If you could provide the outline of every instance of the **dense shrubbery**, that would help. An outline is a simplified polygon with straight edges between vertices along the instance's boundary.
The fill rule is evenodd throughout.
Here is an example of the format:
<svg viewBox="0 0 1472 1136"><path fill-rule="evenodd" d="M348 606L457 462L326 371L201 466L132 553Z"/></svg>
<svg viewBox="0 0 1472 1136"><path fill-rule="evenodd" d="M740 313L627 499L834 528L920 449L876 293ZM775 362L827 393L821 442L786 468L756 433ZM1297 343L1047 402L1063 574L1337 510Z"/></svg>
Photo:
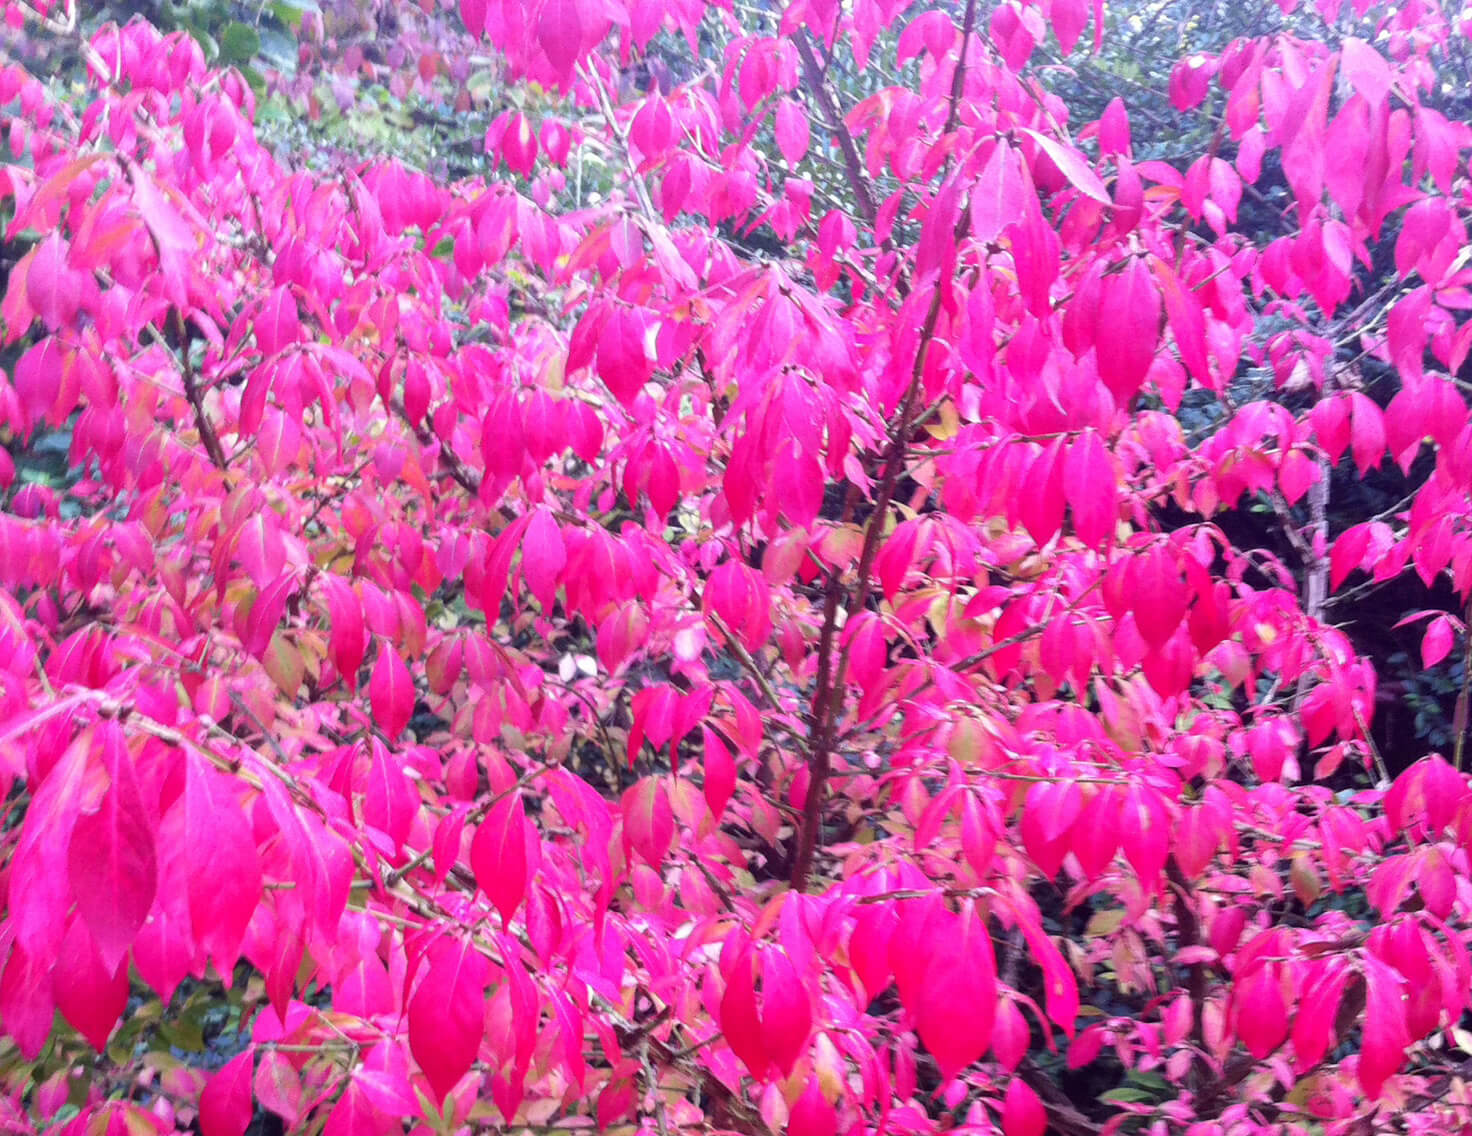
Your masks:
<svg viewBox="0 0 1472 1136"><path fill-rule="evenodd" d="M75 60L77 85L16 63L2 71L5 380L0 390L0 773L5 789L0 1049L5 1128L240 1136L252 1122L337 1134L517 1130L1070 1133L1451 1132L1468 1119L1472 802L1464 767L1472 555L1468 189L1464 17L1430 4L1318 5L1259 35L1212 11L1184 23L1169 79L1128 67L1173 45L1159 21L1073 0L916 8L873 0L708 12L701 4L465 1L402 12L415 31L369 66L398 99L455 80L481 50L498 70L485 147L506 180L441 182L390 157L309 172L279 129L263 143L258 100L290 94L311 114L321 86L267 67L259 21L229 7L91 28L67 10L5 5L31 59ZM1442 752L1383 751L1380 663L1412 697ZM306 12L297 59L348 82L366 74L331 25L360 11ZM1419 666L1341 625L1370 595L1414 629Z"/></svg>

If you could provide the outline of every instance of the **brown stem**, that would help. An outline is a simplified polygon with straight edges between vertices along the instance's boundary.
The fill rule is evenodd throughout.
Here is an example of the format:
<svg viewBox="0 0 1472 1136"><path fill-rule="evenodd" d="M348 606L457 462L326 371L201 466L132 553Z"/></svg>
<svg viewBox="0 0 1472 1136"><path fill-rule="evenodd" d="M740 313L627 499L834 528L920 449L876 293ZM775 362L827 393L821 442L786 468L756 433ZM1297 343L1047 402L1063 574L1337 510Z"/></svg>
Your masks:
<svg viewBox="0 0 1472 1136"><path fill-rule="evenodd" d="M1048 1122L1048 1131L1062 1136L1096 1136L1101 1130L1101 1126L1080 1112L1058 1083L1056 1077L1042 1070L1029 1058L1025 1058L1018 1068L1017 1075L1032 1088L1044 1105Z"/></svg>
<svg viewBox="0 0 1472 1136"><path fill-rule="evenodd" d="M1453 724L1454 740L1453 766L1459 771L1462 767L1469 717L1469 694L1472 690L1472 598L1469 599L1465 612L1463 632L1464 640L1464 652L1463 659L1464 675L1461 688L1455 704Z"/></svg>
<svg viewBox="0 0 1472 1136"><path fill-rule="evenodd" d="M824 619L820 633L818 681L811 708L814 738L808 763L809 781L790 880L793 891L806 891L821 832L823 803L831 770L848 661L847 649L839 651L836 663L834 659L841 586L839 571L832 570L824 587ZM868 601L873 569L896 486L903 471L915 413L923 387L924 365L939 317L943 295L943 281L937 280L916 350L911 379L886 452L882 478L866 528L854 587L844 611L847 617L859 613ZM953 78L948 128L953 129L964 84L965 60L974 27L976 0L968 0L958 63ZM803 37L797 40L810 79L821 74L810 47ZM963 212L955 239L962 240L970 215Z"/></svg>
<svg viewBox="0 0 1472 1136"><path fill-rule="evenodd" d="M794 37L806 83L813 99L819 101L824 116L833 127L859 213L867 223L873 225L877 216L877 211L862 161L852 135L844 121L836 101L826 87L824 71L813 51L810 39L804 30Z"/></svg>
<svg viewBox="0 0 1472 1136"><path fill-rule="evenodd" d="M1167 878L1175 892L1174 912L1178 952L1197 946L1200 941L1200 925L1193 902L1193 891L1189 881L1173 856L1166 863ZM1203 1043L1203 1018L1206 995L1206 974L1201 962L1188 965L1186 989L1192 1004L1192 1037L1199 1046Z"/></svg>
<svg viewBox="0 0 1472 1136"><path fill-rule="evenodd" d="M179 352L185 395L192 409L202 443L212 463L221 470L226 470L228 462L214 425L207 415L201 393L190 357L191 339L188 325L182 313L174 309L172 314L179 341Z"/></svg>

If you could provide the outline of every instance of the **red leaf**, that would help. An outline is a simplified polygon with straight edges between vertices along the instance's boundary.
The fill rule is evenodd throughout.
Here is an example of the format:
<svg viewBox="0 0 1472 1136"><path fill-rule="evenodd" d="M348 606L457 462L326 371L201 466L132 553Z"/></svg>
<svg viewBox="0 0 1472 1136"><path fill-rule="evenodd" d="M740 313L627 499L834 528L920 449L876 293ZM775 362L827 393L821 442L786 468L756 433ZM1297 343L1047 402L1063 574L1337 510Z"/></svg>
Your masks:
<svg viewBox="0 0 1472 1136"><path fill-rule="evenodd" d="M1404 982L1396 971L1376 957L1366 954L1362 960L1366 985L1366 1004L1362 1045L1358 1066L1358 1076L1362 1089L1369 1098L1378 1100L1387 1079L1400 1068L1411 1040L1405 1017Z"/></svg>
<svg viewBox="0 0 1472 1136"><path fill-rule="evenodd" d="M36 313L52 332L69 325L76 319L81 303L84 277L67 263L67 249L59 233L53 232L30 253L25 283L28 298Z"/></svg>
<svg viewBox="0 0 1472 1136"><path fill-rule="evenodd" d="M1139 258L1130 258L1120 272L1106 277L1102 284L1100 307L1105 316L1100 320L1095 344L1100 376L1121 407L1127 404L1143 383L1153 361L1158 344L1161 305L1160 292L1150 272Z"/></svg>
<svg viewBox="0 0 1472 1136"><path fill-rule="evenodd" d="M555 603L557 588L567 561L566 548L561 531L550 510L539 506L531 515L522 539L522 572L530 589L545 613L550 613Z"/></svg>
<svg viewBox="0 0 1472 1136"><path fill-rule="evenodd" d="M743 1062L754 1077L765 1079L770 1060L768 1056L756 1002L751 953L748 947L737 959L726 976L726 984L720 1007L719 1019L723 1036L735 1055Z"/></svg>
<svg viewBox="0 0 1472 1136"><path fill-rule="evenodd" d="M916 1010L918 1033L939 1067L942 1079L947 1081L983 1056L990 1044L997 999L995 960L985 924L968 904L958 916L935 908L922 933L928 960L918 994ZM923 907L910 905L905 918L925 918Z"/></svg>
<svg viewBox="0 0 1472 1136"><path fill-rule="evenodd" d="M75 826L68 850L69 875L79 910L95 940L104 964L111 970L119 967L154 903L158 877L154 824L148 812L121 729L102 733L101 762L111 781L95 811L81 814Z"/></svg>
<svg viewBox="0 0 1472 1136"><path fill-rule="evenodd" d="M1080 539L1090 546L1101 546L1112 536L1117 520L1116 484L1114 470L1107 448L1098 433L1090 428L1071 442L1065 462L1065 494L1073 511L1074 525Z"/></svg>
<svg viewBox="0 0 1472 1136"><path fill-rule="evenodd" d="M322 1136L380 1136L401 1126L371 1103L363 1090L355 1083L350 1083L347 1089L332 1108L322 1132Z"/></svg>
<svg viewBox="0 0 1472 1136"><path fill-rule="evenodd" d="M19 945L12 946L0 984L0 1024L28 1061L35 1060L44 1048L52 1030L54 1007L52 996L51 959L33 961Z"/></svg>
<svg viewBox="0 0 1472 1136"><path fill-rule="evenodd" d="M333 663L340 676L351 690L357 686L359 669L366 651L367 640L362 604L357 594L347 582L338 576L324 573L322 578L327 600L331 626L330 650Z"/></svg>
<svg viewBox="0 0 1472 1136"><path fill-rule="evenodd" d="M817 1077L811 1077L802 1094L791 1108L787 1130L788 1136L836 1136L838 1128L838 1116L832 1104L824 1097Z"/></svg>
<svg viewBox="0 0 1472 1136"><path fill-rule="evenodd" d="M410 1050L426 1077L437 1100L441 1103L474 1063L484 1031L485 988L489 978L489 962L474 947L459 938L440 938L428 951L428 967L415 992L408 1011Z"/></svg>
<svg viewBox="0 0 1472 1136"><path fill-rule="evenodd" d="M1016 150L1006 141L998 141L983 166L972 188L970 200L972 237L979 242L991 242L1019 217L1022 211L1022 197L1027 191L1020 158Z"/></svg>
<svg viewBox="0 0 1472 1136"><path fill-rule="evenodd" d="M806 1049L812 1028L812 1014L809 996L787 955L778 949L768 949L762 954L763 984L761 1022L764 1045L772 1061L784 1076L790 1076L797 1061Z"/></svg>
<svg viewBox="0 0 1472 1136"><path fill-rule="evenodd" d="M564 85L570 80L582 52L583 18L583 6L576 0L544 0L538 21L537 30L538 41L555 71Z"/></svg>
<svg viewBox="0 0 1472 1136"><path fill-rule="evenodd" d="M525 897L533 868L528 855L528 828L520 793L512 793L497 803L477 830L470 851L471 866L478 883L505 920L509 921Z"/></svg>
<svg viewBox="0 0 1472 1136"><path fill-rule="evenodd" d="M657 871L674 840L675 830L674 815L662 778L648 776L630 787L623 795L621 805L624 821L624 836L641 858Z"/></svg>
<svg viewBox="0 0 1472 1136"><path fill-rule="evenodd" d="M287 1129L295 1129L303 1114L303 1089L302 1078L286 1054L273 1049L262 1052L253 1080L255 1095L261 1106L281 1118Z"/></svg>
<svg viewBox="0 0 1472 1136"><path fill-rule="evenodd" d="M1064 145L1030 128L1023 127L1022 132L1030 137L1058 168L1072 185L1086 196L1105 205L1112 204L1104 185L1082 154L1070 145Z"/></svg>
<svg viewBox="0 0 1472 1136"><path fill-rule="evenodd" d="M1267 1058L1287 1039L1289 1027L1288 1010L1276 964L1257 966L1250 974L1237 980L1233 994L1238 1035L1252 1056L1260 1061Z"/></svg>
<svg viewBox="0 0 1472 1136"><path fill-rule="evenodd" d="M68 1022L76 1028L99 1053L105 1050L108 1037L126 1009L129 987L127 968L121 965L111 970L105 966L84 920L74 919L63 942L53 977L57 1007Z"/></svg>
<svg viewBox="0 0 1472 1136"><path fill-rule="evenodd" d="M247 1048L216 1072L204 1089L200 1097L199 1120L202 1136L243 1136L253 1117L252 1089L254 1048Z"/></svg>
<svg viewBox="0 0 1472 1136"><path fill-rule="evenodd" d="M809 125L806 115L796 101L790 98L783 98L778 102L775 117L775 132L779 150L789 165L796 166L807 154L810 136Z"/></svg>
<svg viewBox="0 0 1472 1136"><path fill-rule="evenodd" d="M379 640L378 655L369 682L369 693L375 724L390 739L397 738L406 728L413 713L415 694L414 684L407 667L395 647L385 640Z"/></svg>
<svg viewBox="0 0 1472 1136"><path fill-rule="evenodd" d="M1425 632L1422 645L1423 665L1428 669L1438 664L1448 655L1453 645L1455 632L1451 618L1443 614L1432 621Z"/></svg>
<svg viewBox="0 0 1472 1136"><path fill-rule="evenodd" d="M1014 1076L1010 1082L1004 1099L1002 1125L1005 1136L1043 1136L1047 1129L1046 1113L1035 1091L1019 1077Z"/></svg>

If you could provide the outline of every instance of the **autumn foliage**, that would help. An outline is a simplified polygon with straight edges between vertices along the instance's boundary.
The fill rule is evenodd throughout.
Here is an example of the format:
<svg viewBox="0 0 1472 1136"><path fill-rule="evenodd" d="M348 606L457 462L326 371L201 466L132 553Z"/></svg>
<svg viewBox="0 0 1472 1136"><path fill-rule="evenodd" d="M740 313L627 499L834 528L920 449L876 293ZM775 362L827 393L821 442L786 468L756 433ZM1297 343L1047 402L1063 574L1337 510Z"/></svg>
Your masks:
<svg viewBox="0 0 1472 1136"><path fill-rule="evenodd" d="M1463 661L1472 583L1472 436L1464 367L1471 346L1469 126L1439 109L1472 28L1455 4L1322 0L1294 26L1183 59L1167 79L1174 108L1209 125L1209 147L1176 160L1138 158L1128 97L1082 119L1052 90L1044 56L1099 53L1122 15L1094 0L909 5L903 0L794 0L758 19L745 6L647 0L459 0L462 22L543 112L512 101L485 139L502 178L447 186L391 160L313 173L259 142L252 87L141 20L92 32L35 1L5 4L12 29L74 43L88 67L85 93L9 66L0 71L4 261L0 493L0 1127L9 1132L244 1134L255 1116L328 1136L515 1131L1069 1134L1454 1132L1471 1119L1472 845L1465 678L1448 752L1382 753L1372 740L1379 677L1334 600L1417 580L1425 669ZM1408 496L1341 525L1343 490L1397 470ZM639 60L657 47L691 64L668 83L640 80ZM66 478L27 476L37 446L62 439ZM182 1025L204 1005L217 1062L194 1056ZM585 194L573 167L595 153L609 183ZM838 74L890 75L853 101Z"/></svg>

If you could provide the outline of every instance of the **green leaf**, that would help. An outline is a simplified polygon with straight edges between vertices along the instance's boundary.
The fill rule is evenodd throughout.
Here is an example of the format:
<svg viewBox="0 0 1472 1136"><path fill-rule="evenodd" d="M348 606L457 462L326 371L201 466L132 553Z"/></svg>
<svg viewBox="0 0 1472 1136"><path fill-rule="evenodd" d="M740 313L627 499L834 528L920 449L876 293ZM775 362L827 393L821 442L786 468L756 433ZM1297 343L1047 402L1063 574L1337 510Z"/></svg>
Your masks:
<svg viewBox="0 0 1472 1136"><path fill-rule="evenodd" d="M320 11L318 4L311 0L273 0L270 6L273 14L280 22L295 31L299 29L304 15L309 12L316 13Z"/></svg>
<svg viewBox="0 0 1472 1136"><path fill-rule="evenodd" d="M241 67L240 73L258 97L266 93L266 81L259 71L252 67Z"/></svg>
<svg viewBox="0 0 1472 1136"><path fill-rule="evenodd" d="M237 21L226 25L221 31L218 38L221 59L227 63L244 64L253 59L260 50L260 38L256 30L249 25Z"/></svg>
<svg viewBox="0 0 1472 1136"><path fill-rule="evenodd" d="M1118 1103L1137 1103L1153 1099L1153 1095L1140 1089L1125 1087L1120 1087L1101 1094L1099 1098L1102 1101Z"/></svg>

